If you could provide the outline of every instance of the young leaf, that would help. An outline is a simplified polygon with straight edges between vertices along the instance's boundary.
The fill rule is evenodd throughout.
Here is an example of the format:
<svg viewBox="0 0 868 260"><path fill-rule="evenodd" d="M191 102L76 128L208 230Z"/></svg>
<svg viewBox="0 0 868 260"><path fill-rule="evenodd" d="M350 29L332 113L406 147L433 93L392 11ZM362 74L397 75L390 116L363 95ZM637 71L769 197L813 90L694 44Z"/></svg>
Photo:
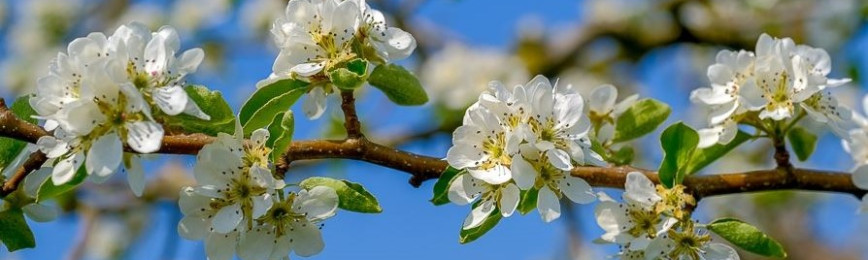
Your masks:
<svg viewBox="0 0 868 260"><path fill-rule="evenodd" d="M666 120L671 111L669 106L656 100L648 98L640 100L634 104L616 119L615 130L615 135L612 142L622 142L631 140L642 136L652 132Z"/></svg>
<svg viewBox="0 0 868 260"><path fill-rule="evenodd" d="M10 138L0 137L0 170L15 160L15 159L27 145L25 142ZM32 123L36 123L36 119L31 117L36 114L29 104L29 96L22 96L14 101L10 108L14 115L20 119Z"/></svg>
<svg viewBox="0 0 868 260"><path fill-rule="evenodd" d="M72 179L66 183L59 185L54 185L51 177L49 176L40 186L37 192L36 201L41 202L49 199L54 198L76 188L78 186L86 179L87 175L84 165L82 165L77 171Z"/></svg>
<svg viewBox="0 0 868 260"><path fill-rule="evenodd" d="M267 126L277 114L288 110L307 90L308 83L302 81L290 79L284 79L258 89L245 103L242 107L239 113L239 120L244 130L244 134L248 135L256 130Z"/></svg>
<svg viewBox="0 0 868 260"><path fill-rule="evenodd" d="M399 105L412 106L425 104L428 100L428 96L415 75L400 66L392 64L384 64L376 67L368 78L368 82L373 86L381 90L390 100Z"/></svg>
<svg viewBox="0 0 868 260"><path fill-rule="evenodd" d="M688 176L700 170L726 154L737 147L741 144L751 139L751 135L743 132L744 131L739 131L732 141L726 144L716 144L710 147L697 150L690 161L686 172Z"/></svg>
<svg viewBox="0 0 868 260"><path fill-rule="evenodd" d="M434 196L430 201L436 206L444 205L450 202L448 198L448 190L453 180L463 172L462 170L459 170L449 166L442 174L434 186L433 191Z"/></svg>
<svg viewBox="0 0 868 260"><path fill-rule="evenodd" d="M489 231L497 225L501 219L502 215L499 210L500 209L495 208L486 218L479 226L469 229L461 229L459 236L459 243L464 244L474 241Z"/></svg>
<svg viewBox="0 0 868 260"><path fill-rule="evenodd" d="M814 151L817 143L817 136L805 129L800 127L794 127L788 132L787 137L789 140L791 147L797 156L800 161L806 161Z"/></svg>
<svg viewBox="0 0 868 260"><path fill-rule="evenodd" d="M288 112L277 114L269 127L270 137L266 144L267 146L272 148L271 156L273 162L276 162L278 158L282 157L285 153L292 140L294 132L294 118L293 113L290 109Z"/></svg>
<svg viewBox="0 0 868 260"><path fill-rule="evenodd" d="M706 225L708 229L733 244L747 251L764 256L779 258L786 258L787 254L780 243L771 238L755 227L740 220L731 218L722 218L714 221Z"/></svg>
<svg viewBox="0 0 868 260"><path fill-rule="evenodd" d="M662 147L664 151L664 157L658 172L661 182L665 187L670 188L682 182L687 173L687 168L699 142L699 137L696 131L680 121L664 130L660 139Z"/></svg>
<svg viewBox="0 0 868 260"><path fill-rule="evenodd" d="M299 185L301 188L308 189L318 186L324 186L333 188L336 191L339 198L339 203L338 207L345 210L363 213L379 213L383 211L376 198L359 184L347 181L323 177L312 177L302 181Z"/></svg>
<svg viewBox="0 0 868 260"><path fill-rule="evenodd" d="M35 248L35 239L33 234L25 220L23 212L20 208L10 208L0 213L0 240L5 246L11 252L26 248Z"/></svg>
<svg viewBox="0 0 868 260"><path fill-rule="evenodd" d="M339 88L343 89L350 90L360 87L365 81L365 75L367 71L367 62L362 59L356 59L347 63L345 68L339 68L334 70L329 73L329 77L332 83Z"/></svg>
<svg viewBox="0 0 868 260"><path fill-rule="evenodd" d="M219 133L233 133L235 124L234 122L235 118L234 113L219 91L213 91L203 86L193 85L184 88L192 102L196 103L204 113L210 116L210 120L203 120L190 115L182 114L175 116L168 116L163 119L163 125L168 129L176 129L188 133L203 133L208 135L215 136Z"/></svg>
<svg viewBox="0 0 868 260"><path fill-rule="evenodd" d="M522 190L520 193L520 201L517 209L520 214L525 215L530 212L537 208L537 203L538 199L539 189L533 188L527 190Z"/></svg>

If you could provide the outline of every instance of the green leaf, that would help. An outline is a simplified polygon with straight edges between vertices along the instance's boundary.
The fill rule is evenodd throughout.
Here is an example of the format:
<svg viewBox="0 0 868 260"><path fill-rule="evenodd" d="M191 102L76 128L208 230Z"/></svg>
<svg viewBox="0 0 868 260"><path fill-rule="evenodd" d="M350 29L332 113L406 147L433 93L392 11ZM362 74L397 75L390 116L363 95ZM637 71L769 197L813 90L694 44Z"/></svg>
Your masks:
<svg viewBox="0 0 868 260"><path fill-rule="evenodd" d="M520 200L519 204L517 208L518 212L525 215L537 208L537 205L539 189L533 188L527 190L522 190L520 194Z"/></svg>
<svg viewBox="0 0 868 260"><path fill-rule="evenodd" d="M4 168L15 160L15 159L27 145L26 142L10 138L0 137L0 169ZM29 106L29 96L23 96L17 99L16 99L10 107L10 109L14 115L20 119L32 123L37 123L37 119L31 118L36 112Z"/></svg>
<svg viewBox="0 0 868 260"><path fill-rule="evenodd" d="M55 185L52 180L50 176L42 183L37 191L36 201L41 202L56 197L74 189L77 187L86 179L87 175L84 165L82 165L77 171L71 180L66 183L59 185Z"/></svg>
<svg viewBox="0 0 868 260"><path fill-rule="evenodd" d="M614 153L608 156L607 161L611 162L618 166L625 165L629 165L633 161L635 153L633 147L629 146L625 146L620 149Z"/></svg>
<svg viewBox="0 0 868 260"><path fill-rule="evenodd" d="M461 174L463 174L464 171L448 166L446 170L442 173L440 177L434 186L433 191L434 196L430 201L436 206L444 205L450 202L448 198L448 191L449 187L454 180Z"/></svg>
<svg viewBox="0 0 868 260"><path fill-rule="evenodd" d="M271 156L273 162L277 162L277 159L283 156L286 152L288 147L291 143L294 132L294 117L293 112L290 110L286 112L277 114L268 128L270 135L269 139L265 144L272 149Z"/></svg>
<svg viewBox="0 0 868 260"><path fill-rule="evenodd" d="M7 249L11 252L26 248L35 248L35 239L33 234L25 220L23 212L20 208L11 208L4 211L0 212L0 239Z"/></svg>
<svg viewBox="0 0 868 260"><path fill-rule="evenodd" d="M671 111L669 106L656 100L648 98L640 100L635 103L616 119L615 130L615 135L612 142L622 142L631 140L642 136L652 132L664 122L668 117Z"/></svg>
<svg viewBox="0 0 868 260"><path fill-rule="evenodd" d="M299 186L305 189L311 189L317 186L324 186L333 188L336 191L339 198L339 208L350 211L365 213L379 213L383 211L376 198L359 184L347 181L323 177L311 177L301 182Z"/></svg>
<svg viewBox="0 0 868 260"><path fill-rule="evenodd" d="M660 138L662 148L664 151L664 157L658 172L661 182L665 187L670 188L682 182L687 173L687 169L690 161L696 149L699 139L697 132L682 122L679 122L665 129Z"/></svg>
<svg viewBox="0 0 868 260"><path fill-rule="evenodd" d="M787 254L780 243L771 238L755 227L740 220L731 218L722 218L714 221L706 225L708 229L733 244L747 251L764 256L779 258L786 258Z"/></svg>
<svg viewBox="0 0 868 260"><path fill-rule="evenodd" d="M743 143L751 139L752 136L742 131L738 131L733 140L726 144L718 144L702 149L697 150L694 154L688 166L686 173L689 175L697 172L731 151Z"/></svg>
<svg viewBox="0 0 868 260"><path fill-rule="evenodd" d="M235 121L234 113L219 91L213 91L203 86L192 85L185 87L185 90L192 101L196 103L204 113L210 116L210 120L203 120L190 115L183 114L164 117L163 124L167 129L178 129L186 133L203 133L208 135L215 136L219 133L234 133Z"/></svg>
<svg viewBox="0 0 868 260"><path fill-rule="evenodd" d="M791 145L792 150L796 153L797 157L801 162L807 160L814 151L818 140L817 136L805 129L800 127L795 127L788 131L787 136Z"/></svg>
<svg viewBox="0 0 868 260"><path fill-rule="evenodd" d="M486 218L479 226L469 229L461 229L459 236L459 243L464 244L474 241L489 231L497 225L501 219L502 215L499 210L500 209L495 208ZM474 208L480 204L478 203L474 204Z"/></svg>
<svg viewBox="0 0 868 260"><path fill-rule="evenodd" d="M368 82L373 86L381 90L390 100L399 105L412 106L425 104L428 100L428 96L416 76L402 67L394 64L384 64L376 67L368 78Z"/></svg>
<svg viewBox="0 0 868 260"><path fill-rule="evenodd" d="M239 121L243 126L245 137L257 129L266 127L274 118L277 114L287 111L307 90L308 83L302 81L291 79L284 79L258 89L254 93L245 103L242 107L239 113Z"/></svg>

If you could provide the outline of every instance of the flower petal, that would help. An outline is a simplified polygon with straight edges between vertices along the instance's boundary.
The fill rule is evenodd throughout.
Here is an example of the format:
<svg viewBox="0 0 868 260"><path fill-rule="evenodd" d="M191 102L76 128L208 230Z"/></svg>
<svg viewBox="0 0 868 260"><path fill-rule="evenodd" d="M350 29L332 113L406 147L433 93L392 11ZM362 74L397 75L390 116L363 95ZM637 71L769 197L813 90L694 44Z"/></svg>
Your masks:
<svg viewBox="0 0 868 260"><path fill-rule="evenodd" d="M322 186L317 186L309 190L302 190L298 192L298 196L293 203L293 209L299 213L305 213L308 218L312 220L317 219L324 219L334 215L338 205L338 197L336 191L330 187Z"/></svg>
<svg viewBox="0 0 868 260"><path fill-rule="evenodd" d="M712 242L710 242L704 246L702 254L705 260L738 260L740 259L735 249L724 244Z"/></svg>
<svg viewBox="0 0 868 260"><path fill-rule="evenodd" d="M564 179L557 182L558 186L562 193L572 201L576 203L583 204L587 204L593 202L596 198L593 192L591 187L584 179L576 177L569 176L565 176Z"/></svg>
<svg viewBox="0 0 868 260"><path fill-rule="evenodd" d="M618 92L616 88L612 85L607 84L596 87L591 93L589 99L589 105L591 110L596 112L600 114L605 114L611 112L613 109L617 98Z"/></svg>
<svg viewBox="0 0 868 260"><path fill-rule="evenodd" d="M507 217L511 216L517 207L519 203L520 199L520 190L515 184L509 183L506 187L501 190L501 198L499 202L499 208L503 216Z"/></svg>
<svg viewBox="0 0 868 260"><path fill-rule="evenodd" d="M292 249L298 256L306 257L314 255L319 253L323 250L324 246L323 238L318 226L305 220L294 222L293 223L292 227L293 231L290 231L289 236L291 237Z"/></svg>
<svg viewBox="0 0 868 260"><path fill-rule="evenodd" d="M219 233L224 234L231 232L238 227L241 222L243 218L241 211L241 207L239 203L236 203L231 205L223 207L217 212L213 218L212 223L215 232Z"/></svg>
<svg viewBox="0 0 868 260"><path fill-rule="evenodd" d="M57 218L58 214L57 208L50 206L37 203L32 203L27 205L22 208L27 217L34 221L39 222L48 222L53 220Z"/></svg>
<svg viewBox="0 0 868 260"><path fill-rule="evenodd" d="M173 116L177 115L185 111L188 102L190 102L189 98L185 90L181 86L175 85L174 86L170 86L155 88L152 96L154 101L160 109L168 115Z"/></svg>
<svg viewBox="0 0 868 260"><path fill-rule="evenodd" d="M267 259L271 254L274 247L274 231L265 227L258 227L242 234L239 240L238 247L238 257L242 260L258 260Z"/></svg>
<svg viewBox="0 0 868 260"><path fill-rule="evenodd" d="M127 166L127 177L128 183L134 195L138 197L142 195L145 185L145 180L144 171L141 163L141 159L134 155L130 160Z"/></svg>
<svg viewBox="0 0 868 260"><path fill-rule="evenodd" d="M520 189L525 190L529 189L533 186L535 181L538 174L531 164L524 159L521 154L515 154L512 159L511 171L516 184Z"/></svg>
<svg viewBox="0 0 868 260"><path fill-rule="evenodd" d="M186 216L180 220L177 227L179 235L183 238L191 240L200 240L206 237L209 233L209 229L208 224L206 220L196 216Z"/></svg>
<svg viewBox="0 0 868 260"><path fill-rule="evenodd" d="M119 137L116 132L111 132L100 137L94 141L87 153L87 158L85 163L85 167L88 173L92 175L96 175L100 177L107 177L116 171L122 161L123 151L123 146Z"/></svg>
<svg viewBox="0 0 868 260"><path fill-rule="evenodd" d="M73 178L85 159L83 153L79 152L79 153L72 154L60 160L54 167L52 173L52 180L54 185L60 185L69 182Z"/></svg>
<svg viewBox="0 0 868 260"><path fill-rule="evenodd" d="M231 260L235 253L238 234L237 232L233 232L228 234L212 233L210 234L205 242L205 250L209 260Z"/></svg>
<svg viewBox="0 0 868 260"><path fill-rule="evenodd" d="M558 197L556 195L553 191L546 186L540 189L537 204L538 210L544 222L550 222L560 217L561 213L561 209Z"/></svg>
<svg viewBox="0 0 868 260"><path fill-rule="evenodd" d="M316 119L320 117L324 112L326 108L327 104L326 94L324 91L323 87L314 87L308 94L306 98L303 103L303 109L306 116L311 119Z"/></svg>
<svg viewBox="0 0 868 260"><path fill-rule="evenodd" d="M656 192L656 186L643 174L639 172L629 172L625 186L624 199L632 202L639 203L643 205L649 206L662 199L660 197Z"/></svg>
<svg viewBox="0 0 868 260"><path fill-rule="evenodd" d="M127 130L127 144L134 150L141 153L150 153L155 152L160 148L164 132L161 125L151 121L134 121L136 122L126 123L125 126Z"/></svg>
<svg viewBox="0 0 868 260"><path fill-rule="evenodd" d="M483 223L488 217L496 208L493 200L485 200L471 210L470 214L466 217L464 223L463 221L462 229L465 230L471 229L477 227Z"/></svg>

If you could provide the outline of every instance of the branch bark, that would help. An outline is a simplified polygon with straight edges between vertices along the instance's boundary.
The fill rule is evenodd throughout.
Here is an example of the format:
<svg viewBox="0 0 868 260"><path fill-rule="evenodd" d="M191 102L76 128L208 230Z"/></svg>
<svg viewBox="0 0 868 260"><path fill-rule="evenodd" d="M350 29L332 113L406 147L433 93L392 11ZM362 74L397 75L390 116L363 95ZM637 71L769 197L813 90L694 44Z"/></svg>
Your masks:
<svg viewBox="0 0 868 260"><path fill-rule="evenodd" d="M342 140L323 140L293 141L283 159L275 164L277 173L282 176L289 170L292 163L297 161L317 159L349 159L367 162L405 172L411 175L410 184L418 188L424 181L437 178L448 167L448 163L442 159L408 152L370 142L359 133L359 137ZM738 193L778 190L800 190L845 193L860 197L867 192L855 186L851 179L851 174L839 172L796 168L792 168L789 176L786 169L779 168L767 170L737 173L694 176L688 176L683 183L697 198ZM632 171L642 172L654 182L660 183L655 171L630 167L576 167L572 172L572 176L581 177L594 187L623 188L627 174ZM18 119L4 106L0 106L0 136L12 138L33 143L48 132L36 125ZM175 154L196 154L205 145L211 142L216 138L202 134L164 136L161 149L156 153ZM16 189L27 174L44 163L44 154L38 152L31 155L22 168L3 185L2 196L10 193ZM353 107L352 114L356 113Z"/></svg>

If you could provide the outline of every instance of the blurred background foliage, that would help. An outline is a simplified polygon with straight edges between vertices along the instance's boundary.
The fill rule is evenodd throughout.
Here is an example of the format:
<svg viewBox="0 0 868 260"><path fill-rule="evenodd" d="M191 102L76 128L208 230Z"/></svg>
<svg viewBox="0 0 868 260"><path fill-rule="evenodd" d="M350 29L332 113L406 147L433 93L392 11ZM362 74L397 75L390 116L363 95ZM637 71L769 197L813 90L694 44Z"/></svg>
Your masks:
<svg viewBox="0 0 868 260"><path fill-rule="evenodd" d="M681 120L701 127L704 112L693 109L688 100L690 90L709 84L704 72L720 49L752 49L761 32L827 49L833 58L833 77L852 77L855 82L836 90L842 102L859 111L868 64L868 0L759 0L707 1L665 0L509 1L471 0L368 0L370 4L386 13L392 24L412 33L418 41L418 51L404 65L414 68L433 101L424 107L395 109L380 93L363 91L359 107L365 132L374 140L433 156L444 156L453 130L459 125L464 110L493 79L512 85L523 83L536 74L559 78L559 84L570 84L587 95L593 87L609 82L619 88L622 97L635 93L667 102L674 108L669 123ZM202 46L206 53L206 62L189 81L222 91L236 109L253 90L255 81L266 77L276 54L269 33L272 21L283 12L286 0L179 0L175 1L97 0L0 0L0 94L8 99L34 91L36 79L47 71L49 61L73 39L94 31L112 32L118 25L135 20L156 28L166 23L179 29L184 48ZM380 216L339 215L338 219L349 219L325 227L326 250L319 259L343 259L352 256L391 258L404 255L416 259L504 258L509 259L602 259L617 249L589 244L600 232L593 221L592 206L570 205L561 221L545 226L534 216L512 218L478 242L460 247L455 239L466 210L456 208L435 208L427 203L431 182L416 190L405 184L405 175L355 162L316 161L293 165L291 179L324 174L358 179L380 197L386 211ZM37 248L13 254L0 250L0 259L202 259L202 245L179 239L174 229L180 216L175 201L180 187L191 183L192 156L156 157L147 166L149 182L144 197L136 198L128 190L123 177L103 185L88 184L56 202L67 213L55 223L35 224ZM847 196L788 191L758 194L734 195L703 200L697 214L704 221L728 215L748 220L782 242L792 259L868 259L868 227L864 217L855 214L857 201ZM771 167L769 144L760 142L741 147L705 171L709 173L742 171ZM798 165L848 171L851 166L837 139L824 134L813 159ZM298 122L297 139L343 136L340 111L330 110L324 120ZM657 134L633 142L637 167L655 168L661 159ZM383 236L382 243L358 241L367 235ZM742 259L763 259L743 252Z"/></svg>

